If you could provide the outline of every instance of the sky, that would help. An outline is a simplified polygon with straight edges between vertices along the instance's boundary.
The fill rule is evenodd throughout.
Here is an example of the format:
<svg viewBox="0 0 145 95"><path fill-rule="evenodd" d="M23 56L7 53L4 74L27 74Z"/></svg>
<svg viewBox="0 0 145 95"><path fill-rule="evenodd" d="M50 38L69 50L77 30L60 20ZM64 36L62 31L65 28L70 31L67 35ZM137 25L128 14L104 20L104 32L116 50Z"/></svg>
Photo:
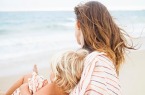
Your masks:
<svg viewBox="0 0 145 95"><path fill-rule="evenodd" d="M82 2L82 3L88 1L89 1L91 0L0 0L0 11L48 11L65 10L73 10L74 6L76 6L78 4ZM145 0L96 0L99 1L105 5L110 10L142 10L144 9L145 11Z"/></svg>

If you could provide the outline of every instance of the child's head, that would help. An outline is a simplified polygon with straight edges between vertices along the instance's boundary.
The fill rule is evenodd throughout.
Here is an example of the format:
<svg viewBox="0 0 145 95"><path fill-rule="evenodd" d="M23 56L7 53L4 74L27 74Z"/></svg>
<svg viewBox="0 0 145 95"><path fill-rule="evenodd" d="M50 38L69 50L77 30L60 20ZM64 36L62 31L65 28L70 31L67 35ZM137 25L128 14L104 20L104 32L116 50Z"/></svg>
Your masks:
<svg viewBox="0 0 145 95"><path fill-rule="evenodd" d="M83 70L83 67L84 59L88 53L89 52L83 49L81 49L76 51L70 50L72 51L67 51L56 56L55 56L51 62L51 67L54 78L53 78L52 82L56 83L59 87L60 87L67 93L68 93L76 86L79 81L81 77L81 74Z"/></svg>

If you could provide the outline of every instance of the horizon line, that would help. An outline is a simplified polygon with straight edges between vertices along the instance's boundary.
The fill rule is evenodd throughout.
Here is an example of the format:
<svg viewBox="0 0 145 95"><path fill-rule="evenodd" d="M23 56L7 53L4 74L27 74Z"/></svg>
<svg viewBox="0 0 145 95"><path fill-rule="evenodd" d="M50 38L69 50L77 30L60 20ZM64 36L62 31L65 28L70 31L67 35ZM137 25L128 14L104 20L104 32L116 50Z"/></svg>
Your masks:
<svg viewBox="0 0 145 95"><path fill-rule="evenodd" d="M33 12L37 11L35 12L39 11L37 12L42 11L42 12L45 11L43 12L48 11L75 11L73 10L0 10L0 12ZM145 9L107 9L110 11L145 11Z"/></svg>

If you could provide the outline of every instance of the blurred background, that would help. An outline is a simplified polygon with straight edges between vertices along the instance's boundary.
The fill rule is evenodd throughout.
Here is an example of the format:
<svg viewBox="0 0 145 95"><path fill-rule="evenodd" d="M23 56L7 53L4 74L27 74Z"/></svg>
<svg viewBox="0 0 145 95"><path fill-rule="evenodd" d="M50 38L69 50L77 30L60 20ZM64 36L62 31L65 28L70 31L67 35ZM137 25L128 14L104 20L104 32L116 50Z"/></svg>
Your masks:
<svg viewBox="0 0 145 95"><path fill-rule="evenodd" d="M27 73L27 72L31 72L34 64L38 64L39 72L47 78L49 77L49 59L55 54L60 51L68 49L76 49L81 47L76 43L75 34L75 23L76 19L75 15L73 11L74 7L80 3L84 3L91 0L0 0L0 91L5 91L21 76ZM144 57L145 59L145 0L123 0L119 1L115 0L98 0L106 6L109 10L116 23L122 28L131 36L133 37L133 41L134 45L137 45L137 50L133 51L127 53L126 57L126 61L124 65L122 65L120 76L121 83L124 95L145 95L145 90L144 92L145 84L145 75L144 73L145 63Z"/></svg>

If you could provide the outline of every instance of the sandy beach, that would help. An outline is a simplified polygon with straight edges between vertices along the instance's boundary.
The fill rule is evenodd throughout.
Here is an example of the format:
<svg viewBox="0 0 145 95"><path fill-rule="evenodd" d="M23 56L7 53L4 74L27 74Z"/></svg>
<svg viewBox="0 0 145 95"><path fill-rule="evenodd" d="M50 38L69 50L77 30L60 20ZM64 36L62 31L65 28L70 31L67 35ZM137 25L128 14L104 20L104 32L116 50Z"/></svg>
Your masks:
<svg viewBox="0 0 145 95"><path fill-rule="evenodd" d="M144 60L145 56L145 50L138 50L140 51L136 50L138 51L133 51L129 54L128 55L126 58L127 58L125 64L122 66L120 74L120 79L122 87L123 93L123 95L145 95L145 89L144 91L145 85L145 73L144 75L145 69L145 62L144 64L145 60L144 62L145 58Z"/></svg>
<svg viewBox="0 0 145 95"><path fill-rule="evenodd" d="M126 60L124 64L122 65L120 73L120 80L123 92L123 95L145 95L145 90L144 92L145 84L145 73L144 75L145 69L145 62L144 64L145 58L145 49L140 49L138 50L133 50L128 53L127 52L126 59ZM19 73L15 75L9 76L0 77L0 90L1 92L5 92L17 79L26 73L27 72L23 73L19 74ZM44 68L39 69L39 73L44 76L44 77L49 78L49 68L46 67ZM136 40L133 42L137 43L141 44L141 42L144 46L145 44L145 38L140 38L140 39L136 41ZM40 64L42 60L40 60L39 62ZM28 61L28 62L32 60L32 59ZM44 59L46 59L45 57ZM38 63L38 60L37 61Z"/></svg>

